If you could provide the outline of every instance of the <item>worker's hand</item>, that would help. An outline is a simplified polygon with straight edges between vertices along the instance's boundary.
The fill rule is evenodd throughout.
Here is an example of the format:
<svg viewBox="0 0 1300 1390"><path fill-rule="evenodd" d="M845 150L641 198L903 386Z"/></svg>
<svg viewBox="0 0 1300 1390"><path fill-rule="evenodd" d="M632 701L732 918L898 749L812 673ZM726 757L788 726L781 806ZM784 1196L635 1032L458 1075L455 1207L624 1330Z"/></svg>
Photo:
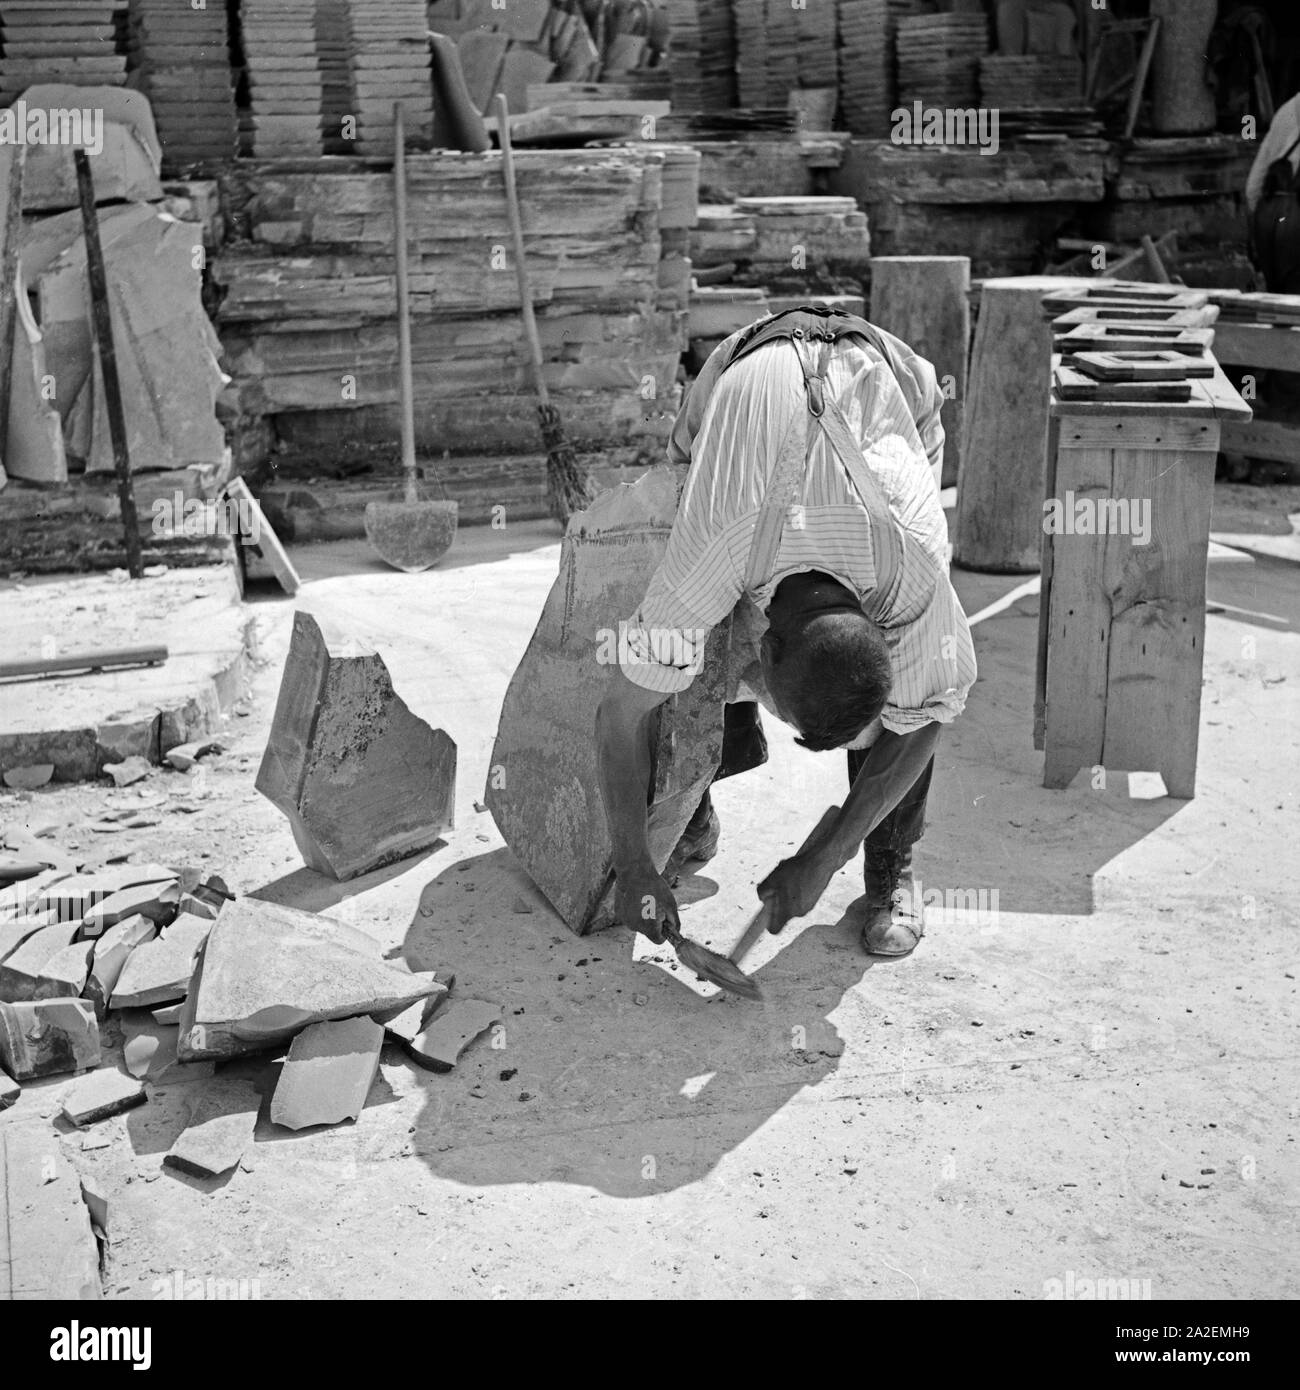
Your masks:
<svg viewBox="0 0 1300 1390"><path fill-rule="evenodd" d="M768 908L768 932L779 933L791 918L807 915L815 908L835 871L823 856L815 852L805 852L782 861L758 886L758 895Z"/></svg>
<svg viewBox="0 0 1300 1390"><path fill-rule="evenodd" d="M678 908L669 883L650 865L617 873L614 906L614 914L617 921L644 934L655 944L664 942L664 923L680 930Z"/></svg>

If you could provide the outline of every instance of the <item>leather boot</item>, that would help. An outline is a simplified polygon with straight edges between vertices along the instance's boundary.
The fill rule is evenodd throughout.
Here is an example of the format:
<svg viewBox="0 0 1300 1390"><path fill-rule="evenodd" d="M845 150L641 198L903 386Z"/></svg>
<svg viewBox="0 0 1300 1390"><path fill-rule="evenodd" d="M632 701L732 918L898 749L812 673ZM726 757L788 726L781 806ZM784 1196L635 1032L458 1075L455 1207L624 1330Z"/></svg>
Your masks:
<svg viewBox="0 0 1300 1390"><path fill-rule="evenodd" d="M895 850L878 850L869 845L865 849L865 882L867 901L867 916L861 935L862 945L867 954L879 958L900 958L911 954L924 934L924 912L912 871L912 846L905 846Z"/></svg>

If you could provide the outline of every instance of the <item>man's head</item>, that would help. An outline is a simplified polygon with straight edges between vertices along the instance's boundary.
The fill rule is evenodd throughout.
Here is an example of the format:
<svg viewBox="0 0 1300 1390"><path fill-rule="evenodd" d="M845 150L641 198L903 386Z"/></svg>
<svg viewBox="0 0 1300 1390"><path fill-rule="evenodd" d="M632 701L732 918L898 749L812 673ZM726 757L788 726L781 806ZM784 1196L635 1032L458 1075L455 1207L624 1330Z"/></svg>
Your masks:
<svg viewBox="0 0 1300 1390"><path fill-rule="evenodd" d="M890 693L892 675L889 652L881 629L854 605L795 612L770 626L762 641L761 664L767 689L780 715L800 732L797 742L815 752L838 748L854 740L879 715Z"/></svg>

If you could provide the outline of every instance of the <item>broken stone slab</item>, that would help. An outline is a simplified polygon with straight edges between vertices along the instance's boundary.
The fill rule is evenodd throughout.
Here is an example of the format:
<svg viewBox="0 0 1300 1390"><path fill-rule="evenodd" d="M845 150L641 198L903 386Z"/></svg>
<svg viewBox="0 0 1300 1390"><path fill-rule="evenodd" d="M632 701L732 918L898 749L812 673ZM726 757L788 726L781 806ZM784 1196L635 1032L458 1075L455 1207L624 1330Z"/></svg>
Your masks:
<svg viewBox="0 0 1300 1390"><path fill-rule="evenodd" d="M444 1073L452 1070L462 1054L472 1041L499 1021L502 1013L500 1006L486 1001L471 999L460 999L448 1003L415 1038L408 1048L413 1060L427 1069Z"/></svg>
<svg viewBox="0 0 1300 1390"><path fill-rule="evenodd" d="M0 924L36 913L40 895L53 884L69 876L68 869L50 868L34 877L21 880L0 890Z"/></svg>
<svg viewBox="0 0 1300 1390"><path fill-rule="evenodd" d="M103 874L82 873L69 876L41 891L34 902L35 910L53 910L60 922L81 921L88 912L114 892L116 885Z"/></svg>
<svg viewBox="0 0 1300 1390"><path fill-rule="evenodd" d="M616 663L600 656L611 650L622 624L633 618L666 549L677 506L679 474L667 465L650 469L635 482L609 488L568 522L556 577L529 645L511 680L501 710L484 799L503 838L517 860L569 927L580 935L605 922L603 906L611 881L612 856L596 761L595 716ZM689 689L660 707L653 725L655 781L648 817L649 848L656 867L662 869L720 763L723 714L728 691L731 620L715 626L705 647L702 667Z"/></svg>
<svg viewBox="0 0 1300 1390"><path fill-rule="evenodd" d="M99 1066L101 1058L99 1032L93 1008L87 1001L79 999L55 999L9 1004L0 1001L0 1063L13 1079L21 1082L45 1076L79 1071Z"/></svg>
<svg viewBox="0 0 1300 1390"><path fill-rule="evenodd" d="M35 984L33 999L46 999L62 997L76 997L82 994L86 985L94 948L93 941L76 941L56 952L43 966Z"/></svg>
<svg viewBox="0 0 1300 1390"><path fill-rule="evenodd" d="M171 1025L178 1025L183 1011L183 1001L177 1003L160 1007L152 1010L152 1017L155 1023L166 1026Z"/></svg>
<svg viewBox="0 0 1300 1390"><path fill-rule="evenodd" d="M0 1110L9 1109L20 1099L21 1089L20 1084L6 1073L0 1070Z"/></svg>
<svg viewBox="0 0 1300 1390"><path fill-rule="evenodd" d="M30 935L0 963L0 1000L14 1002L38 999L37 987L45 967L55 956L71 944L79 929L79 922L63 921L41 928ZM79 987L72 994L81 993Z"/></svg>
<svg viewBox="0 0 1300 1390"><path fill-rule="evenodd" d="M111 994L111 1009L150 1007L180 1001L188 993L199 953L213 924L205 919L182 913L154 939L140 944L129 954Z"/></svg>
<svg viewBox="0 0 1300 1390"><path fill-rule="evenodd" d="M128 918L107 929L94 944L89 974L82 994L92 1002L98 1017L102 1018L107 1012L110 998L128 958L136 948L154 939L158 929L155 923L142 916Z"/></svg>
<svg viewBox="0 0 1300 1390"><path fill-rule="evenodd" d="M177 771L187 771L206 754L224 752L224 745L216 740L203 739L177 745L167 750L164 756L167 763Z"/></svg>
<svg viewBox="0 0 1300 1390"><path fill-rule="evenodd" d="M57 915L52 911L45 911L33 915L18 917L0 923L0 962L4 961L37 932L57 923Z"/></svg>
<svg viewBox="0 0 1300 1390"><path fill-rule="evenodd" d="M451 737L414 715L395 691L383 658L360 642L326 634L310 614L297 612L268 744L254 786L287 816L306 865L343 881L426 849L453 826L457 748Z"/></svg>
<svg viewBox="0 0 1300 1390"><path fill-rule="evenodd" d="M106 930L131 917L142 916L160 926L166 926L177 914L182 898L179 882L174 878L169 880L126 887L114 892L90 909L82 919L83 935L96 938Z"/></svg>
<svg viewBox="0 0 1300 1390"><path fill-rule="evenodd" d="M54 770L54 764L39 764L8 769L3 775L3 781L7 787L17 790L36 790L51 782Z"/></svg>
<svg viewBox="0 0 1300 1390"><path fill-rule="evenodd" d="M106 763L103 768L103 772L108 775L119 789L147 778L153 770L153 765L140 755L133 755L118 763Z"/></svg>
<svg viewBox="0 0 1300 1390"><path fill-rule="evenodd" d="M426 998L417 1001L384 1025L386 1032L391 1036L405 1043L413 1042L417 1034L426 1026L433 1014L449 996L450 987L438 980L435 975L432 979L437 989Z"/></svg>
<svg viewBox="0 0 1300 1390"><path fill-rule="evenodd" d="M378 942L361 931L327 917L255 899L241 898L225 908L212 928L182 1014L179 1055L184 1060L232 1056L286 1042L307 1025L365 1014L382 1023L439 989L434 979L410 974L384 962Z"/></svg>
<svg viewBox="0 0 1300 1390"><path fill-rule="evenodd" d="M83 1127L111 1117L143 1104L147 1099L144 1087L140 1081L113 1068L101 1068L76 1081L63 1101L62 1114L73 1124Z"/></svg>
<svg viewBox="0 0 1300 1390"><path fill-rule="evenodd" d="M0 1302L40 1300L95 1300L101 1297L98 1247L76 1173L60 1151L56 1135L44 1124L8 1123L0 1127L0 1239L5 1256L0 1261Z"/></svg>
<svg viewBox="0 0 1300 1390"><path fill-rule="evenodd" d="M163 1159L163 1165L202 1178L219 1176L236 1166L253 1137L261 1101L256 1086L250 1080L231 1078L215 1078L205 1085L190 1122Z"/></svg>
<svg viewBox="0 0 1300 1390"><path fill-rule="evenodd" d="M384 1027L365 1016L311 1025L295 1036L272 1097L270 1116L273 1123L294 1130L358 1119L377 1072L384 1036Z"/></svg>
<svg viewBox="0 0 1300 1390"><path fill-rule="evenodd" d="M82 1174L79 1178L82 1198L86 1206L94 1234L101 1244L107 1244L109 1225L109 1201L106 1193L100 1183L92 1176Z"/></svg>

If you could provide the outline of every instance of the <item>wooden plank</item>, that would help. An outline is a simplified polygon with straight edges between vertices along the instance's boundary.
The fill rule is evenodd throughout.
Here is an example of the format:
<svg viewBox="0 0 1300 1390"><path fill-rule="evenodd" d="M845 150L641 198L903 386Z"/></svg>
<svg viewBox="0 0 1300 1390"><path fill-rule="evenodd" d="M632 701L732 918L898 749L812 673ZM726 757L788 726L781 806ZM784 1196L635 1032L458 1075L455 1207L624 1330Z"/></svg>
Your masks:
<svg viewBox="0 0 1300 1390"><path fill-rule="evenodd" d="M1222 425L1221 446L1227 452L1289 464L1294 470L1300 462L1300 422L1267 419L1258 416L1250 420L1225 420Z"/></svg>
<svg viewBox="0 0 1300 1390"><path fill-rule="evenodd" d="M1111 608L1102 762L1110 769L1160 770L1170 797L1192 798L1195 788L1204 647L1206 571L1215 460L1214 449L1190 455L1163 449L1116 452L1113 495L1150 505L1150 542L1139 546L1131 536L1107 537L1102 584Z"/></svg>
<svg viewBox="0 0 1300 1390"><path fill-rule="evenodd" d="M1217 360L1222 364L1251 367L1263 370L1300 371L1300 329L1238 323L1221 318L1215 329L1214 351Z"/></svg>
<svg viewBox="0 0 1300 1390"><path fill-rule="evenodd" d="M294 566L243 478L234 478L226 488L226 496L237 501L240 518L249 517L250 531L240 536L242 544L255 550L265 558L285 593L291 595L296 594L301 582Z"/></svg>
<svg viewBox="0 0 1300 1390"><path fill-rule="evenodd" d="M1109 659L1111 606L1105 579L1111 571L1107 553L1116 537L1067 534L1052 536L1052 581L1046 657L1044 787L1066 788L1080 768L1093 767L1103 762L1106 710L1106 675ZM1110 448L1082 449L1061 447L1056 454L1055 496L1104 497L1112 495L1114 454Z"/></svg>

